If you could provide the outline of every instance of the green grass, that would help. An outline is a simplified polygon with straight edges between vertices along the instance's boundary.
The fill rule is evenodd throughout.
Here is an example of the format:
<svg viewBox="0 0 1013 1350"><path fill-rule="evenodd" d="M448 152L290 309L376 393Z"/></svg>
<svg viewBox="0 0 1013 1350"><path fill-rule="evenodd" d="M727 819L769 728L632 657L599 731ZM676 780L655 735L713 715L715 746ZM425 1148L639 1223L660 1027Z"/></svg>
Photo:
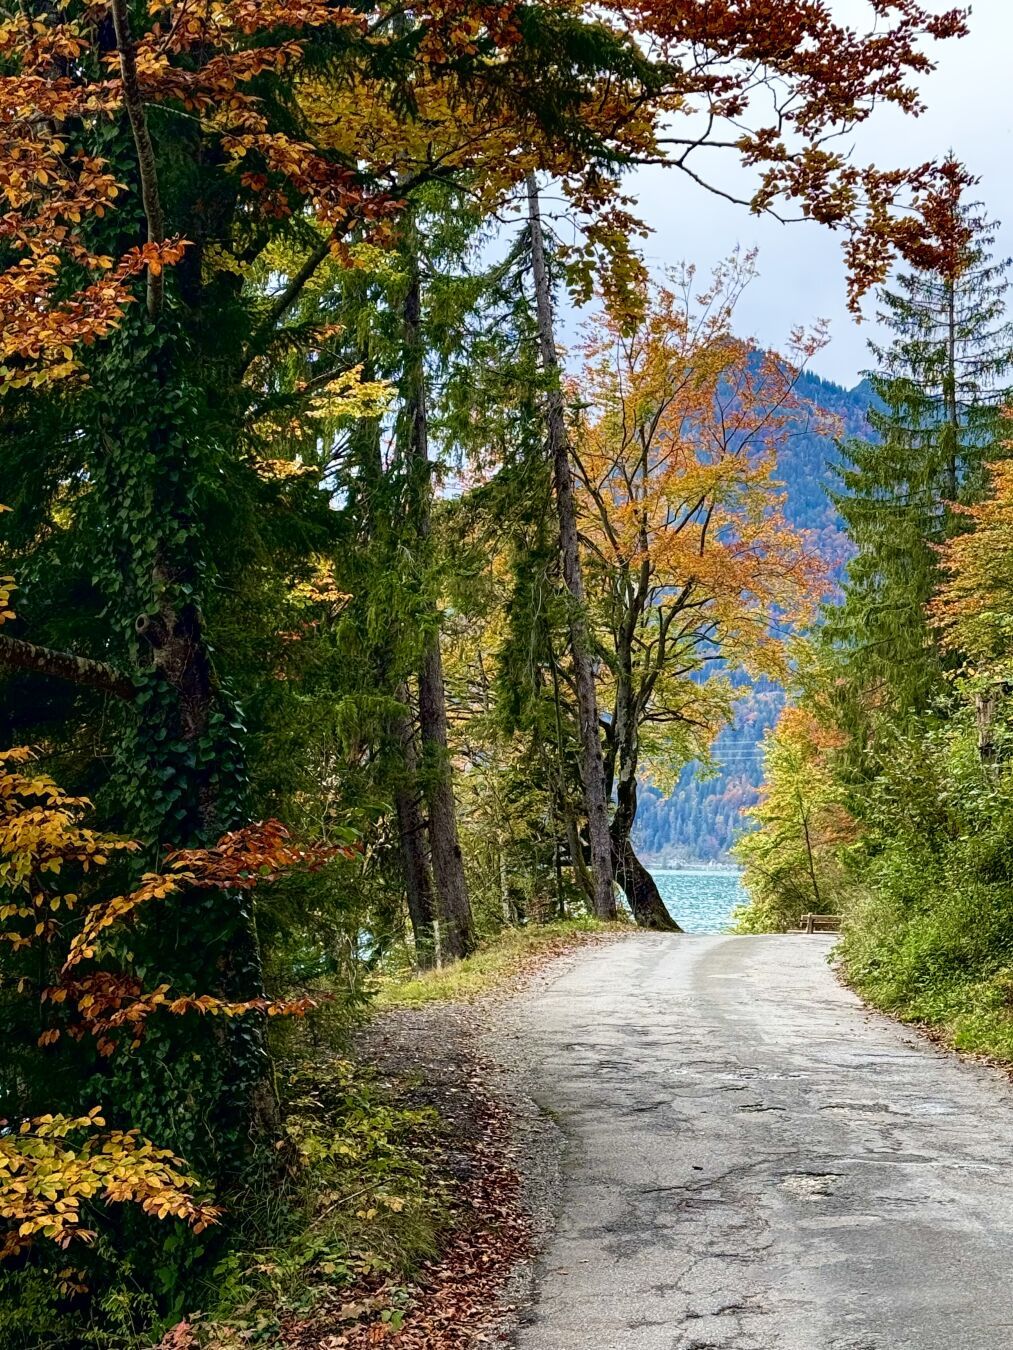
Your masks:
<svg viewBox="0 0 1013 1350"><path fill-rule="evenodd" d="M856 991L865 1001L902 1020L928 1029L938 1041L959 1051L982 1056L1013 1066L1013 971L1006 969L984 978L950 976L928 981L916 992L900 991L888 984L858 980L850 981Z"/></svg>
<svg viewBox="0 0 1013 1350"><path fill-rule="evenodd" d="M541 959L566 950L593 936L611 932L627 932L629 926L603 923L587 918L547 924L505 929L495 938L483 943L474 955L440 970L392 974L382 977L373 1006L378 1009L397 1006L415 1007L437 1002L472 999L503 985Z"/></svg>

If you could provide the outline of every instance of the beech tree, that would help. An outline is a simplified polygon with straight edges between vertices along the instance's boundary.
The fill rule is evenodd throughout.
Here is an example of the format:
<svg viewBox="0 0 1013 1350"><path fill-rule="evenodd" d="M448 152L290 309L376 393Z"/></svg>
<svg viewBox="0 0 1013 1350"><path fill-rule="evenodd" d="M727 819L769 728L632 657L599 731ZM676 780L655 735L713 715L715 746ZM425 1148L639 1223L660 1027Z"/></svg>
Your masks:
<svg viewBox="0 0 1013 1350"><path fill-rule="evenodd" d="M796 335L791 361L757 350L732 332L735 304L752 274L752 258L734 258L699 292L692 268L644 296L643 318L634 325L607 310L594 326L572 394L579 411L574 438L579 519L602 671L601 693L610 715L602 719L607 789L617 800L610 833L616 875L640 924L661 929L674 927L651 875L636 857L631 838L637 807L638 777L648 761L655 777L672 778L684 762L705 750L729 715L730 691L717 672L701 680L717 664L784 676L781 630L810 616L822 585L823 565L808 542L785 522L776 485L776 448L806 409L793 390L800 368L820 346L820 336Z"/></svg>
<svg viewBox="0 0 1013 1350"><path fill-rule="evenodd" d="M841 134L872 117L877 106L891 104L912 115L923 107L915 80L933 68L929 43L966 34L967 11L956 7L935 15L917 0L869 0L860 7L865 22L841 23L826 0L717 0L702 7L693 0L645 0L636 7L635 23L665 70L664 98L670 118L653 123L648 158L678 170L697 183L756 212L793 212L843 234L851 304L856 308L869 287L885 280L895 250L921 266L949 266L963 245L949 213L933 209L950 179L944 165L930 164L895 168L854 163ZM739 198L712 180L704 164L710 151L732 154L757 175L755 191ZM602 11L623 23L627 8L617 0L607 0Z"/></svg>

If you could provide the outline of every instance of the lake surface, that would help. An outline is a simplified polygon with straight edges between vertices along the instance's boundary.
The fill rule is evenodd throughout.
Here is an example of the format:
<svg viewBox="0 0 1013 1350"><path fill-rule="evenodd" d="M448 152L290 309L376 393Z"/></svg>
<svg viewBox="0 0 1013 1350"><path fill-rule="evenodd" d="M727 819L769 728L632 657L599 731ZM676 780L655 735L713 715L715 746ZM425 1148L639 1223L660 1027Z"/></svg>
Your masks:
<svg viewBox="0 0 1013 1350"><path fill-rule="evenodd" d="M672 915L685 931L693 933L715 933L724 931L729 927L733 910L747 900L738 871L701 868L673 870L652 868L652 874Z"/></svg>

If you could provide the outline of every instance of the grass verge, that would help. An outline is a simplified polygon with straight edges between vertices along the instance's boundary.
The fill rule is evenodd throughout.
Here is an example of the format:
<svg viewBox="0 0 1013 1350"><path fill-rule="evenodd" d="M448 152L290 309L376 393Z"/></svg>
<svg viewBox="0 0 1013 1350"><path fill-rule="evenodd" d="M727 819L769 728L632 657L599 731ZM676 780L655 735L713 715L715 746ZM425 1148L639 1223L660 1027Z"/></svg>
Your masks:
<svg viewBox="0 0 1013 1350"><path fill-rule="evenodd" d="M475 954L442 969L422 972L410 971L385 975L381 980L373 1006L378 1010L394 1007L416 1007L431 1003L472 999L509 984L512 980L571 949L600 939L606 935L631 932L628 925L603 923L592 919L583 918L561 922L506 929L489 942L483 942Z"/></svg>

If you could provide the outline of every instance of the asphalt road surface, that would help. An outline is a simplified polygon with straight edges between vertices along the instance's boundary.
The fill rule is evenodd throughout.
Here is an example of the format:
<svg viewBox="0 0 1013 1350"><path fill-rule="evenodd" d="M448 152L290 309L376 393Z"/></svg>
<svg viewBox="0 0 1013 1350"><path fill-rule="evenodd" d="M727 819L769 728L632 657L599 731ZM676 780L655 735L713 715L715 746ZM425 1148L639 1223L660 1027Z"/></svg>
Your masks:
<svg viewBox="0 0 1013 1350"><path fill-rule="evenodd" d="M818 937L683 937L644 935L591 951L512 1003L499 1033L523 1063L527 1088L568 1139L556 1222L537 1269L534 1304L517 1336L524 1350L1013 1350L1013 1091L1002 1075L934 1049L914 1033L868 1011L837 982L826 960L833 939Z"/></svg>

